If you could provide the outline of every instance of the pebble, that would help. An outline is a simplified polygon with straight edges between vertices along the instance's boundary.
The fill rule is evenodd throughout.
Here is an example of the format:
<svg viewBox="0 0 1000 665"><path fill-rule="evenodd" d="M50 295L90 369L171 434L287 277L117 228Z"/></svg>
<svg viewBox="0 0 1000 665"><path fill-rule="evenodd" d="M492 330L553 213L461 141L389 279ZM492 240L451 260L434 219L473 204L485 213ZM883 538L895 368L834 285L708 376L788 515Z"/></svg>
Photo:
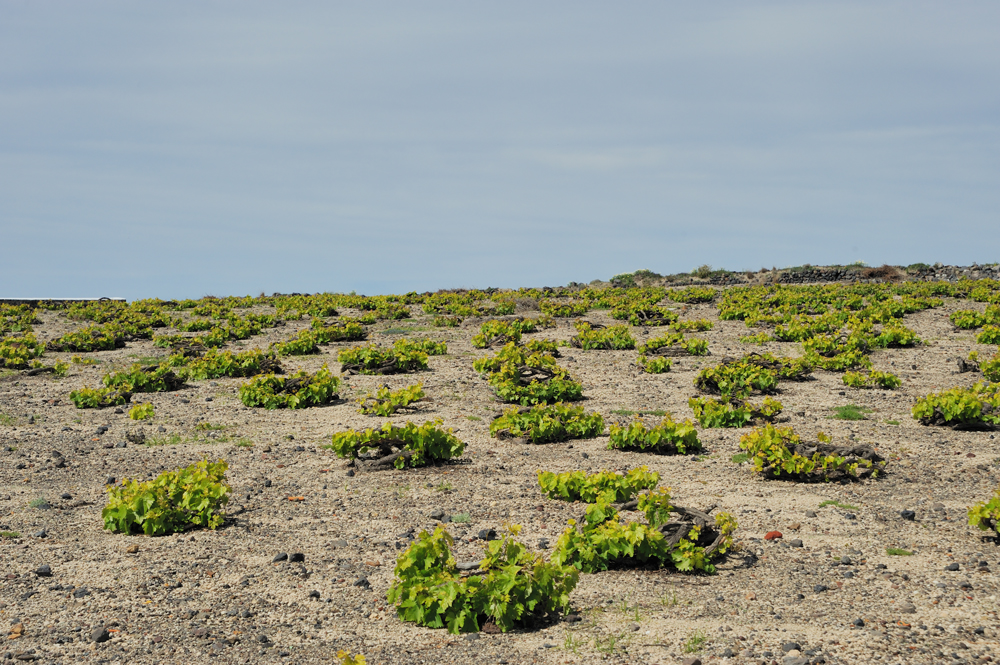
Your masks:
<svg viewBox="0 0 1000 665"><path fill-rule="evenodd" d="M814 588L814 592L819 593L824 592L828 590L828 587L825 585L815 585Z"/></svg>
<svg viewBox="0 0 1000 665"><path fill-rule="evenodd" d="M355 476L355 472L353 469L349 469L346 473L346 476L349 477L353 477Z"/></svg>
<svg viewBox="0 0 1000 665"><path fill-rule="evenodd" d="M52 574L52 570L49 564L44 564L35 569L35 574L40 577L50 577Z"/></svg>
<svg viewBox="0 0 1000 665"><path fill-rule="evenodd" d="M288 557L288 562L305 562L305 557L304 553L291 553Z"/></svg>
<svg viewBox="0 0 1000 665"><path fill-rule="evenodd" d="M945 567L946 572L947 571L957 571L961 568L960 567L958 563L951 563Z"/></svg>
<svg viewBox="0 0 1000 665"><path fill-rule="evenodd" d="M441 520L445 515L445 511L440 508L436 508L431 511L428 515L429 518L436 520Z"/></svg>
<svg viewBox="0 0 1000 665"><path fill-rule="evenodd" d="M900 512L900 517L904 520L910 521L914 521L916 515L914 511L906 509Z"/></svg>
<svg viewBox="0 0 1000 665"><path fill-rule="evenodd" d="M364 588L366 589L371 587L370 583L367 577L359 577L353 584L353 586L358 587Z"/></svg>
<svg viewBox="0 0 1000 665"><path fill-rule="evenodd" d="M61 499L66 500L70 500L74 497L69 493L62 493L60 496Z"/></svg>
<svg viewBox="0 0 1000 665"><path fill-rule="evenodd" d="M269 479L265 479L263 485L265 487L271 487L272 485L272 481Z"/></svg>
<svg viewBox="0 0 1000 665"><path fill-rule="evenodd" d="M864 620L859 618L860 619L856 619L853 623L854 626L859 627L864 627L865 623Z"/></svg>
<svg viewBox="0 0 1000 665"><path fill-rule="evenodd" d="M545 538L541 538L538 542L538 549L549 549L550 545L549 539Z"/></svg>
<svg viewBox="0 0 1000 665"><path fill-rule="evenodd" d="M288 560L288 554L283 552L275 555L273 559L272 558L272 563L275 563Z"/></svg>
<svg viewBox="0 0 1000 665"><path fill-rule="evenodd" d="M335 540L330 544L335 548L342 548L348 546L348 541L341 539L337 539L339 540Z"/></svg>
<svg viewBox="0 0 1000 665"><path fill-rule="evenodd" d="M32 534L33 537L38 538L45 538L47 535L47 531L44 529L40 529Z"/></svg>
<svg viewBox="0 0 1000 665"><path fill-rule="evenodd" d="M803 547L803 541L800 539L793 539L787 542L790 547L794 547L799 548Z"/></svg>
<svg viewBox="0 0 1000 665"><path fill-rule="evenodd" d="M909 602L904 602L906 603L901 604L899 608L899 612L906 614L916 614L916 608L914 604Z"/></svg>
<svg viewBox="0 0 1000 665"><path fill-rule="evenodd" d="M134 554L138 553L140 548L138 544L133 544L126 548L125 552L128 554Z"/></svg>
<svg viewBox="0 0 1000 665"><path fill-rule="evenodd" d="M105 482L106 485L114 485L116 482L116 478L113 476L107 476Z"/></svg>
<svg viewBox="0 0 1000 665"><path fill-rule="evenodd" d="M481 540L491 541L497 539L497 532L493 529L483 529L478 532L478 538Z"/></svg>
<svg viewBox="0 0 1000 665"><path fill-rule="evenodd" d="M102 626L100 626L92 630L91 636L91 640L96 643L102 643L110 640L110 634L106 628Z"/></svg>
<svg viewBox="0 0 1000 665"><path fill-rule="evenodd" d="M682 661L682 665L702 665L702 660L697 657L687 657Z"/></svg>
<svg viewBox="0 0 1000 665"><path fill-rule="evenodd" d="M456 568L460 571L464 571L475 570L479 568L480 562L476 561L471 561L467 562L460 562L456 564Z"/></svg>
<svg viewBox="0 0 1000 665"><path fill-rule="evenodd" d="M783 534L779 531L770 531L765 534L764 539L767 541L769 541L783 538Z"/></svg>
<svg viewBox="0 0 1000 665"><path fill-rule="evenodd" d="M852 561L850 557L845 555L840 558L840 561L841 565L851 565Z"/></svg>

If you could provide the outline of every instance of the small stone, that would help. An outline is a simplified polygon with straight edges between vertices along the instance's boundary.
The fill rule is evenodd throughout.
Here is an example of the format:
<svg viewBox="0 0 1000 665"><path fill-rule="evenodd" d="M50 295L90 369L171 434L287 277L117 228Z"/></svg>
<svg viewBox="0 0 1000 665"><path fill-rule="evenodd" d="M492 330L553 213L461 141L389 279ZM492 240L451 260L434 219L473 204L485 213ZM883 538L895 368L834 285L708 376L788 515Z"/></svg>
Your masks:
<svg viewBox="0 0 1000 665"><path fill-rule="evenodd" d="M213 400L213 398L211 397L206 397L205 400L207 402L212 402Z"/></svg>
<svg viewBox="0 0 1000 665"><path fill-rule="evenodd" d="M906 614L916 614L916 608L914 604L909 602L904 602L906 603L901 604L899 608L899 612Z"/></svg>
<svg viewBox="0 0 1000 665"><path fill-rule="evenodd" d="M914 511L908 509L900 511L900 517L904 520L910 521L914 521L916 515Z"/></svg>
<svg viewBox="0 0 1000 665"><path fill-rule="evenodd" d="M128 444L124 441L120 441L114 446L117 448L126 448Z"/></svg>
<svg viewBox="0 0 1000 665"><path fill-rule="evenodd" d="M783 538L783 534L779 531L770 531L765 534L764 539L767 541L769 541Z"/></svg>
<svg viewBox="0 0 1000 665"><path fill-rule="evenodd" d="M348 477L353 477L355 476L355 472L353 469L349 469L346 473L345 475Z"/></svg>
<svg viewBox="0 0 1000 665"><path fill-rule="evenodd" d="M40 529L32 534L33 537L38 538L45 538L47 535L47 531L44 529Z"/></svg>
<svg viewBox="0 0 1000 665"><path fill-rule="evenodd" d="M369 580L365 577L359 577L353 584L353 586L364 588L370 588L370 584Z"/></svg>
<svg viewBox="0 0 1000 665"><path fill-rule="evenodd" d="M951 563L945 567L946 572L947 571L957 571L961 568L960 567L958 563Z"/></svg>
<svg viewBox="0 0 1000 665"><path fill-rule="evenodd" d="M589 459L589 454L585 452L584 451L581 455L583 459Z"/></svg>
<svg viewBox="0 0 1000 665"><path fill-rule="evenodd" d="M851 565L852 561L850 557L845 555L840 558L840 561L841 565Z"/></svg>
<svg viewBox="0 0 1000 665"><path fill-rule="evenodd" d="M320 597L320 593L318 590L314 590L309 593L308 597L314 599L319 599Z"/></svg>
<svg viewBox="0 0 1000 665"><path fill-rule="evenodd" d="M854 577L854 573L853 572L848 570L842 573L842 576L849 579Z"/></svg>
<svg viewBox="0 0 1000 665"><path fill-rule="evenodd" d="M335 540L331 543L331 547L338 548L348 547L348 541L341 539L337 539L339 540Z"/></svg>
<svg viewBox="0 0 1000 665"><path fill-rule="evenodd" d="M102 643L110 640L110 634L106 628L102 626L93 629L91 636L91 640L96 643Z"/></svg>
<svg viewBox="0 0 1000 665"><path fill-rule="evenodd" d="M782 651L787 654L793 650L801 652L801 645L796 642L787 642L782 645Z"/></svg>
<svg viewBox="0 0 1000 665"><path fill-rule="evenodd" d="M829 588L825 585L815 585L814 588L814 592L819 593L825 592Z"/></svg>
<svg viewBox="0 0 1000 665"><path fill-rule="evenodd" d="M756 596L755 592L748 592L745 596L747 600L751 601L756 600L757 596Z"/></svg>
<svg viewBox="0 0 1000 665"><path fill-rule="evenodd" d="M106 479L105 484L108 485L114 485L116 482L116 478L113 476L107 476Z"/></svg>
<svg viewBox="0 0 1000 665"><path fill-rule="evenodd" d="M160 433L166 432L167 431L165 427L161 425L157 427L157 431Z"/></svg>
<svg viewBox="0 0 1000 665"><path fill-rule="evenodd" d="M52 576L52 570L49 564L43 564L36 569L35 574L40 577L48 577Z"/></svg>
<svg viewBox="0 0 1000 665"><path fill-rule="evenodd" d="M270 640L267 635L263 634L259 634L257 638L258 643L263 644L267 644L271 641Z"/></svg>
<svg viewBox="0 0 1000 665"><path fill-rule="evenodd" d="M471 561L467 562L460 562L456 564L457 570L462 571L466 571L475 570L479 568L481 562L475 561Z"/></svg>
<svg viewBox="0 0 1000 665"><path fill-rule="evenodd" d="M480 540L491 541L497 539L497 532L493 529L483 529L478 532L478 537Z"/></svg>
<svg viewBox="0 0 1000 665"><path fill-rule="evenodd" d="M864 620L859 618L860 619L856 619L853 623L854 626L859 627L864 627L865 623Z"/></svg>
<svg viewBox="0 0 1000 665"><path fill-rule="evenodd" d="M429 518L436 520L441 520L445 514L444 510L440 508L436 508L431 511L428 515Z"/></svg>
<svg viewBox="0 0 1000 665"><path fill-rule="evenodd" d="M272 486L272 481L269 479L265 479L263 483L263 486L267 488Z"/></svg>
<svg viewBox="0 0 1000 665"><path fill-rule="evenodd" d="M126 548L125 552L128 554L134 554L138 553L140 548L138 544L133 544Z"/></svg>
<svg viewBox="0 0 1000 665"><path fill-rule="evenodd" d="M70 500L74 497L69 493L64 493L60 495L60 498L64 500Z"/></svg>
<svg viewBox="0 0 1000 665"><path fill-rule="evenodd" d="M805 516L809 518L813 518L817 517L817 513L813 510L809 510L805 511Z"/></svg>
<svg viewBox="0 0 1000 665"><path fill-rule="evenodd" d="M803 541L800 539L793 539L787 542L790 547L800 548L803 547Z"/></svg>
<svg viewBox="0 0 1000 665"><path fill-rule="evenodd" d="M288 561L291 563L296 562L305 562L305 557L304 553L291 553L288 557Z"/></svg>
<svg viewBox="0 0 1000 665"><path fill-rule="evenodd" d="M478 633L466 633L468 634L464 635L464 639L468 641L475 641L480 639L480 637Z"/></svg>
<svg viewBox="0 0 1000 665"><path fill-rule="evenodd" d="M272 563L282 562L288 560L288 554L283 552L275 555L273 559L272 558Z"/></svg>
<svg viewBox="0 0 1000 665"><path fill-rule="evenodd" d="M701 659L697 657L689 657L682 660L682 665L702 665Z"/></svg>
<svg viewBox="0 0 1000 665"><path fill-rule="evenodd" d="M549 539L545 538L541 538L538 542L538 548L541 549L547 549L550 547L550 543Z"/></svg>
<svg viewBox="0 0 1000 665"><path fill-rule="evenodd" d="M726 647L728 648L724 649L721 655L724 658L732 658L736 655L732 648Z"/></svg>

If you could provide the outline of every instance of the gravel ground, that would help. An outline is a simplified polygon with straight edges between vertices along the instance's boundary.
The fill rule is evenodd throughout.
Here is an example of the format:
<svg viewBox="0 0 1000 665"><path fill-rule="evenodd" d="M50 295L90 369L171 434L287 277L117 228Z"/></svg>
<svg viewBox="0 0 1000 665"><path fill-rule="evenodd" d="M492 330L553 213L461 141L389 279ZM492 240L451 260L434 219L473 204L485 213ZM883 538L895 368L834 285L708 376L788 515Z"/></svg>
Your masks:
<svg viewBox="0 0 1000 665"><path fill-rule="evenodd" d="M787 422L807 438L822 430L838 441L873 443L891 461L886 478L847 485L809 485L761 480L733 461L742 430L701 430L705 453L697 457L666 457L606 450L607 438L539 446L490 439L488 424L502 409L471 365L483 353L468 345L480 322L469 318L460 329L436 330L415 306L413 320L375 325L372 339L386 343L404 333L448 341L449 355L430 358L430 372L392 377L345 376L341 402L324 408L271 412L243 407L236 397L240 378L200 382L180 391L134 397L155 404L156 416L140 425L116 410L76 410L67 397L71 389L98 384L103 373L164 352L145 340L115 351L84 354L100 363L74 366L66 379L8 373L0 379L0 530L21 534L0 539L0 618L11 631L0 654L23 661L132 663L193 662L328 662L339 649L366 654L369 663L675 663L695 656L708 663L970 663L997 657L997 580L1000 552L965 521L965 507L988 497L997 484L999 450L995 434L922 427L908 415L914 399L933 390L971 384L977 376L956 373L956 360L978 347L971 332L953 332L947 314L979 303L952 301L905 319L928 345L874 353L875 368L898 373L904 385L894 392L845 389L838 374L817 371L814 381L781 384ZM433 528L443 512L460 561L477 560L484 549L477 532L511 522L523 525L522 539L533 547L555 539L581 507L545 499L536 487L535 470L626 470L642 463L659 472L678 504L731 511L739 519L738 547L712 577L653 570L615 571L583 576L571 599L579 619L509 634L457 636L400 622L385 601L395 559L413 531ZM748 331L741 322L718 321L714 305L697 305L682 316L714 320L709 358L683 358L665 375L646 375L633 366L635 352L564 350L560 362L584 382L586 406L610 421L630 419L614 411L665 410L687 419L696 371L721 357L756 350L798 356L798 344L744 345L737 340ZM100 517L107 479L145 478L207 457L228 460L232 516L221 530L156 538L130 537L103 531ZM396 388L422 381L429 399L393 423L440 418L469 445L459 465L352 475L344 462L320 447L343 428L379 426L385 420L357 414L354 399L384 383ZM322 355L284 360L287 369L337 368L336 352L344 344L327 347ZM50 340L79 325L46 311L35 334ZM246 342L247 348L289 337L308 321L290 323ZM863 421L830 420L833 408L848 403L871 409ZM133 446L124 435L139 428L169 444ZM575 331L565 322L534 336L565 340ZM272 561L280 553L304 555L301 561ZM906 548L913 556L888 556L886 547ZM589 321L611 323L605 312L590 312ZM777 541L762 540L771 529L784 533ZM218 430L196 430L198 422L224 426ZM638 340L659 333L635 329Z"/></svg>

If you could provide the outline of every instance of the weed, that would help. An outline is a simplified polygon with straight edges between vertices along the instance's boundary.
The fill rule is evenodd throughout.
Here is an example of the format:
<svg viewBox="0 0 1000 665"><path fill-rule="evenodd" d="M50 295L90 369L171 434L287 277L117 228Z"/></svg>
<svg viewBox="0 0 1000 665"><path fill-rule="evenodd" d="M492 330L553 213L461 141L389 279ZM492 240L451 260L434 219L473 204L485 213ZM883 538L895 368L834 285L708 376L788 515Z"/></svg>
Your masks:
<svg viewBox="0 0 1000 665"><path fill-rule="evenodd" d="M31 508L39 508L48 507L48 501L42 497L37 498L33 499L28 503Z"/></svg>
<svg viewBox="0 0 1000 665"><path fill-rule="evenodd" d="M0 413L0 425L7 426L14 426L17 421L15 417L11 415L4 413Z"/></svg>
<svg viewBox="0 0 1000 665"><path fill-rule="evenodd" d="M623 642L627 645L628 641L628 633L622 631L621 633L608 635L606 639L602 639L599 635L594 638L594 646L595 650L600 651L609 655L613 655L617 647Z"/></svg>
<svg viewBox="0 0 1000 665"><path fill-rule="evenodd" d="M196 424L195 429L201 431L217 431L224 430L226 426L221 424L214 424L206 422L200 422Z"/></svg>
<svg viewBox="0 0 1000 665"><path fill-rule="evenodd" d="M834 500L825 500L819 504L820 509L821 508L831 505L845 510L849 510L858 511L859 507L848 504L842 503L838 501Z"/></svg>
<svg viewBox="0 0 1000 665"><path fill-rule="evenodd" d="M20 532L14 531L0 531L0 538L7 538L11 539L20 538L21 536Z"/></svg>
<svg viewBox="0 0 1000 665"><path fill-rule="evenodd" d="M682 647L682 651L685 653L694 653L700 651L704 646L707 640L705 633L701 631L696 631L691 634Z"/></svg>
<svg viewBox="0 0 1000 665"><path fill-rule="evenodd" d="M910 556L914 554L914 552L899 548L887 547L886 551L887 555L896 556Z"/></svg>
<svg viewBox="0 0 1000 665"><path fill-rule="evenodd" d="M234 445L238 447L248 448L254 446L254 442L249 439L245 438L241 438L234 442Z"/></svg>
<svg viewBox="0 0 1000 665"><path fill-rule="evenodd" d="M621 409L619 410L612 410L610 413L614 415L629 416L637 415L640 416L650 415L660 417L667 415L667 412L663 410L639 410L637 411Z"/></svg>
<svg viewBox="0 0 1000 665"><path fill-rule="evenodd" d="M469 513L460 513L452 516L452 523L466 523L470 522L470 517Z"/></svg>
<svg viewBox="0 0 1000 665"><path fill-rule="evenodd" d="M894 420L886 420L885 423L889 425L895 426L899 426L901 424L900 421Z"/></svg>
<svg viewBox="0 0 1000 665"><path fill-rule="evenodd" d="M870 408L860 407L852 404L836 407L832 410L836 413L828 418L854 421L863 420L866 418L865 414L873 412Z"/></svg>
<svg viewBox="0 0 1000 665"><path fill-rule="evenodd" d="M473 415L469 416L466 416L467 419L471 421L481 421L482 419L483 418Z"/></svg>
<svg viewBox="0 0 1000 665"><path fill-rule="evenodd" d="M663 595L660 600L661 605L665 607L676 607L679 603L678 597L676 591L671 591Z"/></svg>
<svg viewBox="0 0 1000 665"><path fill-rule="evenodd" d="M572 632L567 632L565 640L564 639L563 649L578 655L580 646L584 643L582 639L577 639Z"/></svg>
<svg viewBox="0 0 1000 665"><path fill-rule="evenodd" d="M746 462L749 458L749 453L739 453L731 456L731 462L737 464L741 464Z"/></svg>
<svg viewBox="0 0 1000 665"><path fill-rule="evenodd" d="M183 442L184 438L178 434L168 434L170 435L149 438L145 441L145 445L149 447L167 445L176 445Z"/></svg>
<svg viewBox="0 0 1000 665"><path fill-rule="evenodd" d="M446 491L450 491L454 488L450 483L446 482L442 482L433 489L436 491L442 492Z"/></svg>

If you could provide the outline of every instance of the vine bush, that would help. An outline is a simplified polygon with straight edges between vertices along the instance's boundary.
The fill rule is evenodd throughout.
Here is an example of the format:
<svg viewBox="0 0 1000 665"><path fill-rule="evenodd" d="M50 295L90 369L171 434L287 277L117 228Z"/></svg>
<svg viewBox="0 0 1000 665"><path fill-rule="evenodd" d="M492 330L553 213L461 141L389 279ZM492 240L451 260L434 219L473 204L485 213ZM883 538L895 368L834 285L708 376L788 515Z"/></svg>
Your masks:
<svg viewBox="0 0 1000 665"><path fill-rule="evenodd" d="M608 449L630 450L663 454L687 454L700 451L702 447L693 423L689 420L674 422L670 415L666 415L658 426L647 427L641 419L637 419L623 427L616 424L611 424Z"/></svg>
<svg viewBox="0 0 1000 665"><path fill-rule="evenodd" d="M877 477L884 469L885 461L868 446L841 447L830 445L830 439L822 433L818 433L819 444L804 444L791 428L777 428L768 424L741 437L740 448L746 450L752 461L754 470L770 479L782 478L807 482L842 480L853 480Z"/></svg>
<svg viewBox="0 0 1000 665"><path fill-rule="evenodd" d="M260 375L248 383L242 384L239 389L239 395L243 404L249 407L262 407L268 409L286 408L293 409L324 405L337 398L340 382L325 365L313 375L303 371L286 378L279 377L272 374Z"/></svg>
<svg viewBox="0 0 1000 665"><path fill-rule="evenodd" d="M380 428L361 431L350 430L333 434L330 447L338 457L354 460L373 451L377 457L364 460L376 468L392 466L399 469L443 462L459 456L464 452L465 444L455 436L450 428L446 430L441 428L442 421L438 420L418 426L410 421L400 427L387 422Z"/></svg>
<svg viewBox="0 0 1000 665"><path fill-rule="evenodd" d="M606 328L596 328L588 322L578 321L573 324L579 333L570 340L572 346L586 350L626 350L635 348L635 340L630 334L628 326L622 325L611 326Z"/></svg>
<svg viewBox="0 0 1000 665"><path fill-rule="evenodd" d="M769 397L765 397L760 406L737 400L729 402L723 402L710 398L693 397L689 399L689 405L692 409L696 418L703 428L739 428L747 426L755 422L773 422L782 411L783 407L781 403Z"/></svg>
<svg viewBox="0 0 1000 665"><path fill-rule="evenodd" d="M588 503L594 503L601 499L608 503L617 503L629 501L642 490L652 489L659 483L660 477L659 473L649 471L648 467L642 466L622 474L609 471L603 471L589 475L582 471L576 471L557 474L551 472L539 471L537 475L540 488L549 498L567 501L582 501Z"/></svg>
<svg viewBox="0 0 1000 665"><path fill-rule="evenodd" d="M380 386L375 395L369 394L363 398L356 400L360 407L357 412L367 415L373 415L387 417L393 414L399 410L423 399L425 395L421 383L393 391L386 385Z"/></svg>
<svg viewBox="0 0 1000 665"><path fill-rule="evenodd" d="M490 424L490 435L496 437L525 437L532 443L538 444L599 436L604 431L604 418L598 413L586 414L583 408L561 403L549 405L540 404L532 407L510 408Z"/></svg>
<svg viewBox="0 0 1000 665"><path fill-rule="evenodd" d="M987 429L1000 425L1000 384L996 383L989 384L981 382L969 388L956 388L936 393L932 393L918 400L912 408L912 417L925 425L946 425L958 429Z"/></svg>

